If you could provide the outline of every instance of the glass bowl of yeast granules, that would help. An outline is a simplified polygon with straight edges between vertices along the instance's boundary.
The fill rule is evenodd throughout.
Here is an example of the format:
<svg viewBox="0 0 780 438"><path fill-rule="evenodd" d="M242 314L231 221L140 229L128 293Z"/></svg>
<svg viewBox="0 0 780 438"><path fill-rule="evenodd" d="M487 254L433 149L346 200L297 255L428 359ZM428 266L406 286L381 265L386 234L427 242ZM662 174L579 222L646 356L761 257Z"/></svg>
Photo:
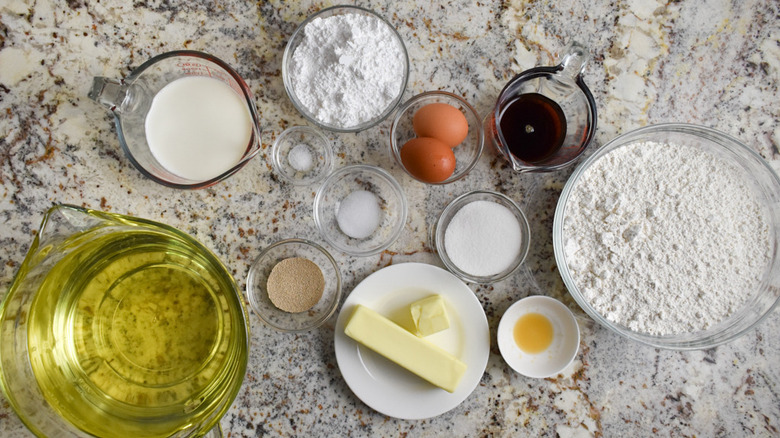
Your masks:
<svg viewBox="0 0 780 438"><path fill-rule="evenodd" d="M310 330L320 326L334 314L341 297L341 276L337 263L328 251L316 243L303 239L286 239L273 244L263 250L250 268L247 279L246 292L251 309L264 323L281 332L301 332Z"/></svg>
<svg viewBox="0 0 780 438"><path fill-rule="evenodd" d="M387 20L370 10L354 6L337 6L322 10L306 19L293 33L284 51L282 63L282 75L285 89L294 107L307 119L321 128L337 132L355 132L367 129L381 122L397 107L405 89L409 73L409 63L406 48L398 32Z"/></svg>
<svg viewBox="0 0 780 438"><path fill-rule="evenodd" d="M626 337L655 347L681 350L706 349L731 341L749 331L767 316L780 300L780 261L777 257L780 211L772 206L780 203L780 179L760 156L734 138L709 128L684 124L664 124L645 127L620 136L601 148L577 168L563 189L554 217L553 240L556 262L566 287L585 312L602 325Z"/></svg>

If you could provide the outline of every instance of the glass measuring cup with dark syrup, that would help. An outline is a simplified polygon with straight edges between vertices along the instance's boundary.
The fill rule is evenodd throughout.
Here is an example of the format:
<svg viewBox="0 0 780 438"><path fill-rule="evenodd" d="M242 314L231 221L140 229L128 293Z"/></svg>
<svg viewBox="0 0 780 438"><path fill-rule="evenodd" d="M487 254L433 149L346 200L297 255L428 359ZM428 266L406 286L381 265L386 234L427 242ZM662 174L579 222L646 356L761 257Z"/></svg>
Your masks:
<svg viewBox="0 0 780 438"><path fill-rule="evenodd" d="M594 98L580 76L588 59L586 48L575 42L567 48L559 66L538 67L522 72L511 80L503 89L494 108L484 121L486 137L511 164L514 170L519 172L559 170L573 163L587 147L596 131L597 113Z"/></svg>

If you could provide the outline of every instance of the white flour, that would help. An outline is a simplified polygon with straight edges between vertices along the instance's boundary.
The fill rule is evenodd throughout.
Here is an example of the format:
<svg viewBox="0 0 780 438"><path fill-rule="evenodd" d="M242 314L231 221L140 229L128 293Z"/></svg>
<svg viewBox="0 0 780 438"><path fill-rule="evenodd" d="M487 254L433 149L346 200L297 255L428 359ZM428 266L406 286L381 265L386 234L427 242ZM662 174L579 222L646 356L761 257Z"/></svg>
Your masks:
<svg viewBox="0 0 780 438"><path fill-rule="evenodd" d="M293 54L290 74L291 84L301 104L320 122L342 128L350 128L368 121L381 114L401 92L404 73L404 54L393 30L384 22L376 17L353 13L313 19L304 29L304 38Z"/></svg>
<svg viewBox="0 0 780 438"><path fill-rule="evenodd" d="M635 331L656 335L675 334L709 328L737 310L757 287L769 261L771 246L767 219L743 175L734 165L692 146L674 145L644 142L617 149L607 154L584 173L577 187L572 191L564 221L564 251L575 282L595 309L609 320L626 326Z"/></svg>

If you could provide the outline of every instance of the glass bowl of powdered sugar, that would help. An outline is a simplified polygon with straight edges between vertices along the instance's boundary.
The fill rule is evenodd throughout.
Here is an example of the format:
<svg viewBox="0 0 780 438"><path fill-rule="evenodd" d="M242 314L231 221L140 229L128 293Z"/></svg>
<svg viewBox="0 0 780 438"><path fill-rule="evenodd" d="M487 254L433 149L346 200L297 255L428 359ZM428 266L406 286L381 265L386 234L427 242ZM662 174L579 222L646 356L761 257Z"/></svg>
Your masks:
<svg viewBox="0 0 780 438"><path fill-rule="evenodd" d="M734 138L709 128L684 124L664 124L645 127L620 136L601 148L577 168L563 189L555 214L553 229L553 241L556 263L568 290L585 312L602 325L626 337L655 347L681 350L710 348L733 340L750 330L767 316L780 300L780 259L776 256L780 233L780 211L775 206L780 203L780 179L759 155Z"/></svg>
<svg viewBox="0 0 780 438"><path fill-rule="evenodd" d="M298 27L289 40L283 56L282 73L285 89L295 108L307 119L321 128L337 132L357 132L374 126L386 118L398 105L406 87L409 71L409 62L405 46L398 32L387 20L370 10L354 6L337 6L325 9L309 17Z"/></svg>

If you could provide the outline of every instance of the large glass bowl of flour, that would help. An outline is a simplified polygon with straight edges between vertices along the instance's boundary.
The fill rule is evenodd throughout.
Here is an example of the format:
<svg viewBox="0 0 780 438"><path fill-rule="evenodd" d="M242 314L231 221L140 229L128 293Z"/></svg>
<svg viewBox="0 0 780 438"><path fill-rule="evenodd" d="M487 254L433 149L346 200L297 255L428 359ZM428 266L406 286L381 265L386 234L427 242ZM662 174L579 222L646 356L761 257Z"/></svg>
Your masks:
<svg viewBox="0 0 780 438"><path fill-rule="evenodd" d="M355 6L336 6L324 9L306 19L295 31L289 40L283 55L282 74L285 89L294 107L310 122L321 128L336 132L357 132L373 127L385 119L398 105L405 90L409 73L409 63L406 48L398 32L387 20L370 10Z"/></svg>
<svg viewBox="0 0 780 438"><path fill-rule="evenodd" d="M655 347L682 350L710 348L736 339L759 324L780 301L780 260L776 255L780 233L780 178L759 155L736 139L709 128L685 124L663 124L644 127L620 136L602 147L579 166L565 185L556 209L553 228L553 242L556 262L567 289L585 312L602 325L626 337Z"/></svg>

